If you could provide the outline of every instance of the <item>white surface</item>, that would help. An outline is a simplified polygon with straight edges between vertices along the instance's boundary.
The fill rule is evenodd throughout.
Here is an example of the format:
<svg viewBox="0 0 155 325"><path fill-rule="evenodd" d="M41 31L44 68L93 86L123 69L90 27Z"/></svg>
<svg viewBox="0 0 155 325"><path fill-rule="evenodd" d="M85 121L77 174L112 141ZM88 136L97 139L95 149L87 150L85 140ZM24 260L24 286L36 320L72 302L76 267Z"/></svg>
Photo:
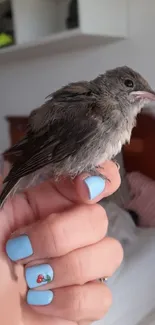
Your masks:
<svg viewBox="0 0 155 325"><path fill-rule="evenodd" d="M114 36L118 37L122 36L123 37L128 35L128 0L79 0L80 27L85 33L92 34L96 34L108 36Z"/></svg>
<svg viewBox="0 0 155 325"><path fill-rule="evenodd" d="M56 28L56 2L49 0L12 0L12 7L14 19L14 24L16 39L17 44L22 44L26 42L37 40L42 36L46 36L55 32Z"/></svg>
<svg viewBox="0 0 155 325"><path fill-rule="evenodd" d="M151 310L151 312L147 315L146 316L142 321L137 324L138 325L154 325L155 323L155 309Z"/></svg>
<svg viewBox="0 0 155 325"><path fill-rule="evenodd" d="M60 32L65 30L66 28L66 19L68 16L68 5L70 1L71 0L54 0L56 1L57 9L57 20L56 24L57 28L57 32Z"/></svg>
<svg viewBox="0 0 155 325"><path fill-rule="evenodd" d="M93 325L150 325L155 324L155 300L155 282L154 278L155 272L155 229L140 229L136 228L128 213L119 208L115 204L111 203L112 204L107 204L106 209L110 220L109 227L109 235L118 239L124 247L124 260L120 268L108 282L108 286L111 288L113 296L113 305L109 312L103 320L93 323Z"/></svg>
<svg viewBox="0 0 155 325"><path fill-rule="evenodd" d="M107 45L108 43L115 42L117 38L110 36L96 35L86 34L82 32L79 28L76 29L74 29L57 33L43 37L39 37L37 41L32 41L28 43L26 42L23 44L15 45L4 48L0 50L0 58L1 62L16 61L26 59L29 57L37 58L48 54L51 55L63 53L74 50L78 50L90 47L90 50L95 46Z"/></svg>
<svg viewBox="0 0 155 325"><path fill-rule="evenodd" d="M0 55L5 55L5 60L11 60L16 57L19 60L22 55L36 55L37 58L39 50L43 55L47 53L51 54L68 51L72 49L76 50L82 48L99 45L104 45L128 36L128 13L127 0L115 0L115 6L117 6L117 12L114 8L114 0L79 0L79 26L77 30L73 31L64 31L66 28L65 23L68 13L68 1L45 0L12 0L12 6L14 21L14 26L17 46L11 46L0 51ZM22 52L26 49L26 53Z"/></svg>
<svg viewBox="0 0 155 325"><path fill-rule="evenodd" d="M37 59L32 56L19 61L13 62L8 58L5 63L0 55L0 146L1 151L8 145L9 141L7 129L7 124L3 117L8 114L27 115L34 108L44 102L44 98L50 93L61 86L71 81L75 81L85 79L90 79L110 68L120 65L126 64L136 69L146 77L153 87L155 87L155 44L154 40L155 20L155 0L129 0L130 29L130 39L105 46L82 50L71 53L71 52L60 55L50 56L47 47L43 57ZM39 47L38 56L41 49Z"/></svg>

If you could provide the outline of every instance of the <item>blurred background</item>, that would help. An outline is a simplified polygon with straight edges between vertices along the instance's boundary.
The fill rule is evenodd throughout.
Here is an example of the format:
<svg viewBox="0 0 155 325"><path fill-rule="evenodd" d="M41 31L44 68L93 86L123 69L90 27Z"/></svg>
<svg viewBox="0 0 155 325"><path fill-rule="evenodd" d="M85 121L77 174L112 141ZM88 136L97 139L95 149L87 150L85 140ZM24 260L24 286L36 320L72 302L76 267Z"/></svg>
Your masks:
<svg viewBox="0 0 155 325"><path fill-rule="evenodd" d="M25 134L28 116L30 111L42 104L46 96L67 83L82 80L90 80L109 69L119 66L127 65L136 70L146 78L153 88L155 88L155 0L9 0L0 0L0 152L16 142ZM131 143L123 147L121 154L117 157L121 167L120 171L122 180L121 188L112 196L100 203L106 208L109 219L109 234L117 239L122 243L124 250L124 261L117 274L108 281L113 294L113 305L109 313L99 324L104 325L155 325L155 283L154 279L155 269L155 142L155 104L146 108L143 114L139 115L137 125L132 134ZM0 164L1 172L7 174L14 157L5 157L5 163L1 156Z"/></svg>
<svg viewBox="0 0 155 325"><path fill-rule="evenodd" d="M5 116L27 116L31 110L44 102L44 98L54 90L71 81L76 81L82 79L90 79L110 68L125 64L130 66L136 69L146 77L153 87L155 87L155 70L154 66L155 48L154 41L155 19L155 0L81 0L77 1L55 0L14 0L10 1L4 0L0 0L0 92L0 150L4 150L9 145L10 141L7 122L4 119ZM78 16L77 13L77 2L78 4Z"/></svg>

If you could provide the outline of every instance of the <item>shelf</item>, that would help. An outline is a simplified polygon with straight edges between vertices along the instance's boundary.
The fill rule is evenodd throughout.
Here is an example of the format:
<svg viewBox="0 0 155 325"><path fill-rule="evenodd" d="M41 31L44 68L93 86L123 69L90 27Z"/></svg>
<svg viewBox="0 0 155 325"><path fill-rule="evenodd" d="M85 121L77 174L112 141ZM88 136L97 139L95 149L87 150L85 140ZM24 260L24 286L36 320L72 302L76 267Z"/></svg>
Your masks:
<svg viewBox="0 0 155 325"><path fill-rule="evenodd" d="M102 36L103 35L91 35L82 33L79 28L72 30L57 33L51 36L42 37L39 41L35 42L26 43L21 45L15 45L0 49L0 64L2 60L25 59L25 58L37 56L37 57L46 55L47 56L53 55L57 53L60 53L72 51L79 50L96 46L104 45L123 39L122 37L118 38L106 35Z"/></svg>
<svg viewBox="0 0 155 325"><path fill-rule="evenodd" d="M51 56L60 53L75 51L87 48L106 45L123 39L127 38L128 34L128 0L78 0L78 23L79 27L74 29L66 29L66 19L68 16L68 0L11 0L13 13L14 29L16 41L16 45L14 45L0 49L0 63L5 61L20 60L34 57L47 56Z"/></svg>

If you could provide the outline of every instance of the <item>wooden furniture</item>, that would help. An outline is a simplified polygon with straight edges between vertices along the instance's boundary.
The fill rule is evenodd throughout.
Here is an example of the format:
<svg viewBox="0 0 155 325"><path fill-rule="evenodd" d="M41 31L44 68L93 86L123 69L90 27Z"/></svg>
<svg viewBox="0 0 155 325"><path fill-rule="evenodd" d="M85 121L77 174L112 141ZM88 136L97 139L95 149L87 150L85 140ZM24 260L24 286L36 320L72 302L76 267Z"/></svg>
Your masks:
<svg viewBox="0 0 155 325"><path fill-rule="evenodd" d="M155 180L155 116L151 115L144 113L146 114L142 114L138 115L137 124L137 125L133 130L130 144L123 147L123 153L124 165L127 172L138 171L147 176Z"/></svg>
<svg viewBox="0 0 155 325"><path fill-rule="evenodd" d="M8 123L8 128L10 140L10 146L11 146L18 142L25 134L27 126L28 117L26 116L7 116L6 119ZM4 153L5 160L6 160L11 163L14 161L15 157L13 156L6 156Z"/></svg>
<svg viewBox="0 0 155 325"><path fill-rule="evenodd" d="M7 116L6 119L8 123L10 139L10 145L13 145L19 141L23 136L25 134L27 125L28 117L24 116Z"/></svg>

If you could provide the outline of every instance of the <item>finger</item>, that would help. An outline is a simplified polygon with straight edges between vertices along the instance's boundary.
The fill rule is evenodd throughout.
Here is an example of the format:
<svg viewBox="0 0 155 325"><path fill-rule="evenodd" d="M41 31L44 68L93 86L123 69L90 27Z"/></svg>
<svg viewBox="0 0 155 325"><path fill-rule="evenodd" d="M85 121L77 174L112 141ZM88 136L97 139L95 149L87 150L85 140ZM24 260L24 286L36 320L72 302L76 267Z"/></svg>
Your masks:
<svg viewBox="0 0 155 325"><path fill-rule="evenodd" d="M89 321L86 320L78 322L78 325L91 325L92 323L92 321Z"/></svg>
<svg viewBox="0 0 155 325"><path fill-rule="evenodd" d="M87 321L86 320L78 322L78 325L91 325L92 322L91 321Z"/></svg>
<svg viewBox="0 0 155 325"><path fill-rule="evenodd" d="M116 270L121 263L123 257L123 253L121 245L114 239L110 238L106 238L94 245L82 248L72 252L64 256L58 258L46 260L28 264L25 269L25 276L27 284L29 288L34 288L38 287L44 290L74 285L81 285L99 278L106 277L110 277Z"/></svg>
<svg viewBox="0 0 155 325"><path fill-rule="evenodd" d="M24 320L24 325L62 325L77 325L77 323L63 319L59 317L48 316L43 314L39 314L34 311L26 302L21 300L22 316L22 317ZM86 325L90 325L90 322L89 324ZM11 324L13 325L12 322ZM17 325L17 321L16 324Z"/></svg>
<svg viewBox="0 0 155 325"><path fill-rule="evenodd" d="M104 164L104 174L111 182L104 183L103 179L98 178L89 178L89 190L88 187L88 180L85 184L85 179L88 179L88 175L80 175L73 181L67 179L57 183L50 181L45 182L34 188L30 188L26 190L24 194L20 195L15 195L13 199L9 199L4 206L3 210L1 212L1 222L3 225L4 232L3 233L6 237L10 232L14 232L16 229L33 222L38 219L43 219L47 217L51 212L55 213L63 211L71 206L76 203L85 203L89 204L97 202L105 196L112 194L119 186L120 182L120 178L118 170L115 163L109 161ZM93 193L94 196L96 192L96 196L94 199L90 199L89 192ZM98 196L98 188L101 193Z"/></svg>
<svg viewBox="0 0 155 325"><path fill-rule="evenodd" d="M58 257L66 254L74 250L97 242L103 239L107 231L108 222L105 210L99 205L79 205L67 211L60 213L52 214L47 218L41 221L39 221L21 230L16 233L16 236L8 240L6 247L6 251L10 259L14 261L21 260L24 264L28 261L23 259L27 257L29 261L31 260L43 258Z"/></svg>
<svg viewBox="0 0 155 325"><path fill-rule="evenodd" d="M27 301L32 307L36 312L48 315L56 316L62 318L78 322L84 320L90 320L94 321L102 318L108 310L111 304L112 299L110 290L104 284L94 283L89 283L82 286L77 286L61 288L56 289L52 290L43 291L33 290L29 290L27 296ZM39 308L37 305L39 302Z"/></svg>
<svg viewBox="0 0 155 325"><path fill-rule="evenodd" d="M108 161L102 165L104 169L101 169L101 174L104 174L111 182L105 181L99 177L95 177L91 178L91 176L87 174L82 174L76 177L74 181L68 178L63 179L58 182L49 181L40 185L36 188L32 188L26 191L25 193L32 210L40 218L46 217L49 213L54 212L59 212L65 209L70 207L73 203L82 203L93 204L99 201L104 197L106 197L116 191L120 185L120 177L117 166L113 161ZM89 187L85 181L89 177ZM93 193L94 198L90 197L90 192ZM16 204L19 202L17 200Z"/></svg>
<svg viewBox="0 0 155 325"><path fill-rule="evenodd" d="M92 176L86 173L84 173L76 177L74 181L72 181L69 179L65 179L60 182L55 184L56 187L59 192L74 202L82 202L90 204L93 204L99 201L103 198L108 196L112 194L117 190L120 185L120 175L117 166L114 162L110 161L108 161L103 164L99 170L100 174L104 176L105 180L102 177L98 176ZM107 178L110 181L106 181Z"/></svg>

